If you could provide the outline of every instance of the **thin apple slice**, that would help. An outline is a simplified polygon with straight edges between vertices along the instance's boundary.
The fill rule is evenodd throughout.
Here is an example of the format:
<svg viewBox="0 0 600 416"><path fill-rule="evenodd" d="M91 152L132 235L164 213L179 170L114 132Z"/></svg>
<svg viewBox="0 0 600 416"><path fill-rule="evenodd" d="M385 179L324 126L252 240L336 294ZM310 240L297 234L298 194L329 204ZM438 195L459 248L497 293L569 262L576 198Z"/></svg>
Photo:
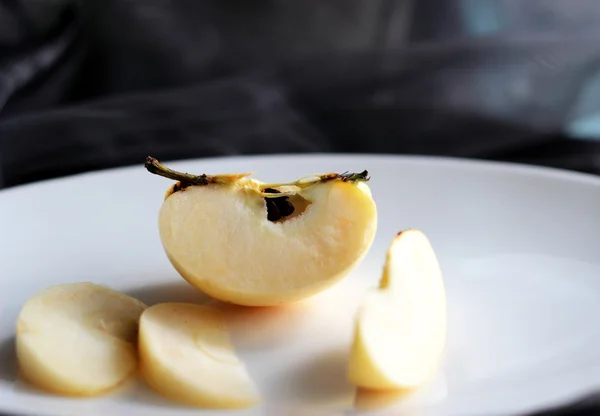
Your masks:
<svg viewBox="0 0 600 416"><path fill-rule="evenodd" d="M146 306L138 300L105 287L89 283L73 283L53 286L36 294L25 303L18 318L16 341L17 358L22 375L31 384L55 394L71 396L95 396L114 388L134 373L137 367L137 355L136 348L138 320Z"/></svg>
<svg viewBox="0 0 600 416"><path fill-rule="evenodd" d="M139 342L140 366L142 374L149 386L166 397L185 404L210 408L241 408L256 404L259 400L259 394L244 365L236 355L224 320L218 311L205 306L181 303L161 303L148 308L143 314L140 321Z"/></svg>
<svg viewBox="0 0 600 416"><path fill-rule="evenodd" d="M419 230L410 229L399 233L392 242L388 250L385 267L379 288L367 294L357 314L348 372L350 381L356 386L372 389L396 389L417 387L432 377L440 363L446 340L446 301L443 277L435 253L426 236Z"/></svg>

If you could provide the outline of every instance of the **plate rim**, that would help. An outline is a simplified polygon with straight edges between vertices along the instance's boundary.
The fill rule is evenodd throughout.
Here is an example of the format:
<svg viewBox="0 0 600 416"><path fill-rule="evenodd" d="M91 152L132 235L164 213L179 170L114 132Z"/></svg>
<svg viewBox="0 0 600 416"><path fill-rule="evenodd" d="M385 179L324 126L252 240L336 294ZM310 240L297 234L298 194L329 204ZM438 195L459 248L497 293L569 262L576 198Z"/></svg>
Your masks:
<svg viewBox="0 0 600 416"><path fill-rule="evenodd" d="M176 159L169 158L161 159L161 163L174 167L205 162L233 162L240 160L312 159L355 159L368 158L417 164L435 164L455 168L464 167L473 169L500 170L536 177L545 177L553 179L589 184L593 186L600 186L600 175L561 168L515 162L491 160L463 157L416 154L357 153L342 153L316 152L314 153L285 153L263 154L233 155ZM143 169L143 161L137 164L132 163L121 166L96 169L83 172L35 181L0 189L0 199L7 194L24 192L31 188L50 186L65 182L82 179L121 174Z"/></svg>

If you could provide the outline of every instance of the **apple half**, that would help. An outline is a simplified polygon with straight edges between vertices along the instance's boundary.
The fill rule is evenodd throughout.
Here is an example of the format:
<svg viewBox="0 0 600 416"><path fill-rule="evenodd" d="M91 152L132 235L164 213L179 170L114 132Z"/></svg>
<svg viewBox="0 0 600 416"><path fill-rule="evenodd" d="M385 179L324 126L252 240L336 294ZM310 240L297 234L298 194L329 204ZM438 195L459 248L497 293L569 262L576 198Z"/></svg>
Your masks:
<svg viewBox="0 0 600 416"><path fill-rule="evenodd" d="M159 218L159 230L162 244L169 259L181 276L198 289L219 300L245 306L272 306L296 301L313 295L331 286L349 273L364 257L372 244L377 228L377 210L369 189L365 182L369 179L366 171L361 173L317 175L282 184L268 184L249 178L247 174L217 175L192 175L173 171L163 166L155 158L147 158L146 167L150 172L179 181L169 189L160 209Z"/></svg>
<svg viewBox="0 0 600 416"><path fill-rule="evenodd" d="M244 365L238 358L231 343L225 321L218 311L206 306L182 303L163 303L148 307L140 319L139 340L140 370L147 384L157 392L168 398L181 403L208 408L244 408L255 404L260 400L259 394Z"/></svg>
<svg viewBox="0 0 600 416"><path fill-rule="evenodd" d="M52 286L37 293L25 303L20 313L17 324L16 347L19 368L25 380L42 389L56 394L70 396L96 396L114 388L134 373L137 368L137 334L139 317L147 306L133 298L105 287L89 283L72 283Z"/></svg>
<svg viewBox="0 0 600 416"><path fill-rule="evenodd" d="M427 381L434 375L440 362L445 345L447 321L445 289L441 271L435 253L426 236L420 230L410 229L401 232L395 237L388 249L384 271L378 288L367 294L357 313L349 363L348 376L351 383L359 387L377 390L415 388Z"/></svg>

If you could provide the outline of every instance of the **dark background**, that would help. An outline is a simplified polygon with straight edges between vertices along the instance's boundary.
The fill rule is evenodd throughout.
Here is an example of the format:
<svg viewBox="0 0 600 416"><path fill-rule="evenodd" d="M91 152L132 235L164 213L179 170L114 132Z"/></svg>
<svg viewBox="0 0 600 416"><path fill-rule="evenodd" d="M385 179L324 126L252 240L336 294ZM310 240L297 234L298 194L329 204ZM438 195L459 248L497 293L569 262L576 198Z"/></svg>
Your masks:
<svg viewBox="0 0 600 416"><path fill-rule="evenodd" d="M600 115L600 88L594 86L600 74L600 1L594 0L209 0L0 0L0 186L6 187L67 174L142 162L149 153L163 160L220 155L286 152L365 152L445 155L525 162L600 174L600 128L594 118Z"/></svg>

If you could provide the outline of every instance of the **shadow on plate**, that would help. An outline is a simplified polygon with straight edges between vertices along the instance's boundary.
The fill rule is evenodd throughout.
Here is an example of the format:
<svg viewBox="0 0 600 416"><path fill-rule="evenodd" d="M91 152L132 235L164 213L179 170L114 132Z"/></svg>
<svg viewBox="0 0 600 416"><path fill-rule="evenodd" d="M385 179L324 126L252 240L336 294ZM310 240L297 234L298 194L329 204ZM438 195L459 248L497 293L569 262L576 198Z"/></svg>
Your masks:
<svg viewBox="0 0 600 416"><path fill-rule="evenodd" d="M418 387L395 390L382 391L378 391L366 389L357 389L354 401L354 409L358 412L362 413L364 412L393 411L399 414L410 416L423 413L423 409L436 404L447 398L447 386L445 374L441 371L435 378Z"/></svg>
<svg viewBox="0 0 600 416"><path fill-rule="evenodd" d="M15 348L15 337L14 336L0 341L0 380L3 380L11 382L15 382L18 378L18 366Z"/></svg>
<svg viewBox="0 0 600 416"><path fill-rule="evenodd" d="M246 349L260 349L287 344L293 344L295 339L303 336L303 326L308 323L313 315L304 303L298 303L274 307L247 307L222 303L214 301L209 304L223 312L231 330L234 343L238 347Z"/></svg>
<svg viewBox="0 0 600 416"><path fill-rule="evenodd" d="M124 396L136 403L149 405L154 407L169 408L175 411L189 409L198 409L191 406L187 406L171 400L156 392L147 385L139 374L134 377L123 386L116 393L120 396Z"/></svg>
<svg viewBox="0 0 600 416"><path fill-rule="evenodd" d="M201 304L205 304L210 301L209 297L196 289L186 282L182 280L171 282L144 286L137 289L127 291L127 294L140 300L150 306L158 303L169 302L177 302Z"/></svg>
<svg viewBox="0 0 600 416"><path fill-rule="evenodd" d="M294 398L299 400L303 403L311 403L325 406L331 404L352 405L354 393L354 387L347 381L347 365L349 358L349 352L344 347L323 352L314 359L308 361L303 361L299 367L293 369L291 375L286 375L289 385L290 391L294 391Z"/></svg>
<svg viewBox="0 0 600 416"><path fill-rule="evenodd" d="M8 382L13 383L14 389L23 392L39 395L51 396L50 394L30 384L23 379L19 371L19 369L16 352L16 339L14 335L1 341L0 344L0 379Z"/></svg>

